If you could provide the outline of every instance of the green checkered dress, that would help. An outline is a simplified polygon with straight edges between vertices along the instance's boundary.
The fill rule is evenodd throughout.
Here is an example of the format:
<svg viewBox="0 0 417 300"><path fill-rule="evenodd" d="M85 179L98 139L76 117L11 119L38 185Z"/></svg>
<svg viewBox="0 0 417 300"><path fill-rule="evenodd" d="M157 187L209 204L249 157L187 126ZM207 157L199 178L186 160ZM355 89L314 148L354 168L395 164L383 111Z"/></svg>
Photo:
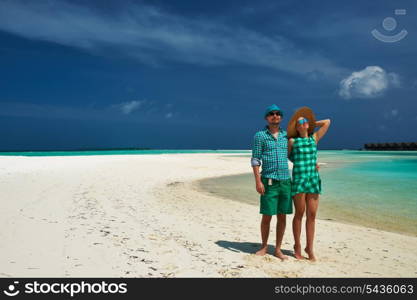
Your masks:
<svg viewBox="0 0 417 300"><path fill-rule="evenodd" d="M292 186L291 197L299 193L314 193L321 194L321 180L316 167L317 159L317 148L315 140L313 136L309 136L308 138L296 137L291 151L289 159L293 162L292 179Z"/></svg>

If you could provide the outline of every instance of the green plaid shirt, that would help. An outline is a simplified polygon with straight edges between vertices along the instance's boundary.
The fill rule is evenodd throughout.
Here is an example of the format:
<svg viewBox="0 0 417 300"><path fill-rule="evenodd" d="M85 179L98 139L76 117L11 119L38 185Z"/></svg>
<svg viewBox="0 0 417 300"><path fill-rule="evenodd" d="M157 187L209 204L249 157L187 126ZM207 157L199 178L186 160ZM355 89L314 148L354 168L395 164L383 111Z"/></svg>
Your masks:
<svg viewBox="0 0 417 300"><path fill-rule="evenodd" d="M280 128L277 139L272 135L267 126L262 130L257 132L254 136L252 152L251 163L252 166L258 166L262 165L261 176L266 178L270 178L278 180L284 180L291 179L289 172L288 165L287 149L288 145L287 135L286 131Z"/></svg>

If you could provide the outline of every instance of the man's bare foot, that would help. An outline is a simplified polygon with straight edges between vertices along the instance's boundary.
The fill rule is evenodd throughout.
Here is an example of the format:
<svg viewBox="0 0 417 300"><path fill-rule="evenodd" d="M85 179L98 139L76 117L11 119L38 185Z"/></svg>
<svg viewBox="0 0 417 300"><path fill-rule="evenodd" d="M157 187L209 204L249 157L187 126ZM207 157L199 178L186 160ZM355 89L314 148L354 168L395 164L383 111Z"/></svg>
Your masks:
<svg viewBox="0 0 417 300"><path fill-rule="evenodd" d="M299 246L294 245L294 257L297 259L304 259L304 258L301 254L301 245Z"/></svg>
<svg viewBox="0 0 417 300"><path fill-rule="evenodd" d="M276 249L274 253L274 257L275 255L276 257L282 259L280 260L284 260L288 259L288 256L284 255L280 249Z"/></svg>
<svg viewBox="0 0 417 300"><path fill-rule="evenodd" d="M309 260L314 262L315 260L316 262L316 258L314 254L313 250L311 250L307 248L304 249L307 254L308 254L308 258Z"/></svg>
<svg viewBox="0 0 417 300"><path fill-rule="evenodd" d="M267 252L268 246L264 246L266 247L260 247L262 248L255 253L255 254L261 256L265 255Z"/></svg>

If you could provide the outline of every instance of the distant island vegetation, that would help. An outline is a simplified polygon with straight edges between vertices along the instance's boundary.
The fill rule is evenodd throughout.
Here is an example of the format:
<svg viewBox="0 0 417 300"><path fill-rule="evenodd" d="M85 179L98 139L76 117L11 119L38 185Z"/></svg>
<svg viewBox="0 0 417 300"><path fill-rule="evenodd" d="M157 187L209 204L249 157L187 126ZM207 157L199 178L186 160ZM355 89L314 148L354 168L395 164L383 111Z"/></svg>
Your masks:
<svg viewBox="0 0 417 300"><path fill-rule="evenodd" d="M364 149L367 150L413 150L417 150L417 142L403 142L399 143L368 143L364 145Z"/></svg>

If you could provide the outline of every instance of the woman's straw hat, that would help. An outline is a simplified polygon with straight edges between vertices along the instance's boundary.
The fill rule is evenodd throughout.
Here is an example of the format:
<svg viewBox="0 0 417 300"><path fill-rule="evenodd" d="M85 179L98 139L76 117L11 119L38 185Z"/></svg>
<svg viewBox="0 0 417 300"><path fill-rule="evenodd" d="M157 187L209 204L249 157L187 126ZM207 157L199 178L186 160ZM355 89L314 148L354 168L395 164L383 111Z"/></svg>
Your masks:
<svg viewBox="0 0 417 300"><path fill-rule="evenodd" d="M296 129L296 123L298 118L303 117L307 119L309 124L308 134L311 135L314 131L316 119L314 113L311 108L307 107L301 107L295 112L288 123L287 132L287 136L290 138L299 136L298 135L298 133Z"/></svg>

